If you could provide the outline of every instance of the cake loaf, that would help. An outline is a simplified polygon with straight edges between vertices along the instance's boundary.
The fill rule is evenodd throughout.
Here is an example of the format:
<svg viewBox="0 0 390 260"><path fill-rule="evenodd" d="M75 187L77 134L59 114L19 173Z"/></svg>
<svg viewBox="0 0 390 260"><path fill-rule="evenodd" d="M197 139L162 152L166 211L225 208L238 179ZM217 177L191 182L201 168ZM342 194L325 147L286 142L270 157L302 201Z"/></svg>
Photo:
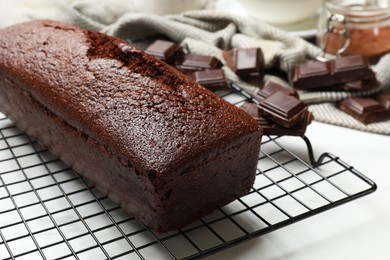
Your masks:
<svg viewBox="0 0 390 260"><path fill-rule="evenodd" d="M259 124L242 110L220 98L163 62L141 51L114 37L84 30L52 21L33 21L1 29L0 36L0 109L19 127L42 144L120 205L127 212L155 231L163 232L180 228L243 195L249 191L254 181L262 134Z"/></svg>

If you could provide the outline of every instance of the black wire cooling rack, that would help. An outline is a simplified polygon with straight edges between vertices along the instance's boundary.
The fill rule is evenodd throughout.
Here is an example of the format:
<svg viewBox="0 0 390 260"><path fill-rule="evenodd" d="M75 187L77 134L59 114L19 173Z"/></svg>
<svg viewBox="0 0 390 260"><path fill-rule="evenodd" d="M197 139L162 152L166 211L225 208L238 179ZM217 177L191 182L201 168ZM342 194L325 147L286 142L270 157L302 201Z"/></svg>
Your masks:
<svg viewBox="0 0 390 260"><path fill-rule="evenodd" d="M136 220L122 211L118 206L93 186L38 144L23 133L4 115L0 114L0 259L157 259L186 259L201 258L299 221L375 191L377 185L333 154L325 153L316 160L308 138L264 136L257 171L257 177L252 190L245 196L215 211L211 214L183 229L165 234L157 234L149 230ZM227 100L238 105L250 98L239 90L231 89L219 93Z"/></svg>

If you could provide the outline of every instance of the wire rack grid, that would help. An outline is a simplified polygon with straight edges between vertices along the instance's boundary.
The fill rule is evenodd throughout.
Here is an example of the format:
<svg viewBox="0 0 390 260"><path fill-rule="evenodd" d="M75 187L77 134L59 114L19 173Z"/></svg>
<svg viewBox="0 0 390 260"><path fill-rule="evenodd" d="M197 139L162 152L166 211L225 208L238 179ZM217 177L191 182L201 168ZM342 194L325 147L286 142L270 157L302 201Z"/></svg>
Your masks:
<svg viewBox="0 0 390 260"><path fill-rule="evenodd" d="M188 259L201 258L299 221L375 191L377 185L333 154L323 153L316 162L308 138L264 136L258 164L257 176L253 187L249 193L183 229L163 234L154 233L136 220L122 211L120 207L48 151L22 132L5 116L0 113L0 259L172 259ZM251 99L242 91L233 88L218 93L231 103L238 105Z"/></svg>

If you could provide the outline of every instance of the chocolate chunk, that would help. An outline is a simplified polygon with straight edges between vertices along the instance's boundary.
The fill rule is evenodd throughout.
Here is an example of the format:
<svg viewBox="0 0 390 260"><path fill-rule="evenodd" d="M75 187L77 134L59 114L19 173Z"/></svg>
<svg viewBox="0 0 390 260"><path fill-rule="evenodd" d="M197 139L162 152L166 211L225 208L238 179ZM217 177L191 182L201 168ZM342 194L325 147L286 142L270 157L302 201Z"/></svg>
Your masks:
<svg viewBox="0 0 390 260"><path fill-rule="evenodd" d="M329 61L330 65L331 63L332 71L337 81L341 83L345 82L361 80L370 79L374 78L375 76L374 72L370 69L368 60L365 56L359 55L353 55L349 56L345 56Z"/></svg>
<svg viewBox="0 0 390 260"><path fill-rule="evenodd" d="M181 57L184 53L182 47L175 43L170 41L161 40L157 40L154 42L145 49L145 52L156 57L161 60L169 64L172 64Z"/></svg>
<svg viewBox="0 0 390 260"><path fill-rule="evenodd" d="M292 88L283 87L283 86L271 81L269 81L263 86L254 94L253 98L260 102L262 101L268 97L272 94L278 91L278 92L282 92L288 95L294 96L294 97L298 98L298 94L296 90Z"/></svg>
<svg viewBox="0 0 390 260"><path fill-rule="evenodd" d="M243 80L251 84L256 85L262 85L263 80L264 76L264 58L262 50L259 48L249 48L247 49L235 49L223 52L224 58L228 67L234 72Z"/></svg>
<svg viewBox="0 0 390 260"><path fill-rule="evenodd" d="M312 122L313 118L313 114L309 112L305 114L305 115L297 124L292 127L288 128L286 128L282 126L264 118L260 118L259 122L262 127L264 135L288 136L304 136L308 125Z"/></svg>
<svg viewBox="0 0 390 260"><path fill-rule="evenodd" d="M367 58L361 55L353 55L351 56L346 56L325 62L315 61L310 61L296 66L294 71L293 84L294 88L302 90L323 90L329 87L335 88L339 87L346 83L370 80L375 80L375 74L370 67ZM355 89L348 86L341 90Z"/></svg>
<svg viewBox="0 0 390 260"><path fill-rule="evenodd" d="M246 102L240 107L250 115L256 120L257 120L262 127L263 133L264 135L268 135L285 136L283 135L292 136L304 136L308 125L312 122L313 118L312 114L309 112L305 114L304 118L297 123L297 124L290 128L286 128L272 121L261 116L260 114L258 104Z"/></svg>
<svg viewBox="0 0 390 260"><path fill-rule="evenodd" d="M263 79L264 81L263 75L262 75L258 73L252 73L252 74L240 77L242 81L243 81L251 85L259 88L263 86L264 84Z"/></svg>
<svg viewBox="0 0 390 260"><path fill-rule="evenodd" d="M191 54L186 55L181 63L175 66L180 70L187 71L193 71L209 69L217 69L222 67L222 63L216 57L210 56L200 55L189 53Z"/></svg>
<svg viewBox="0 0 390 260"><path fill-rule="evenodd" d="M311 90L317 88L323 88L324 86L328 86L336 84L330 72L329 63L316 61L310 61L299 65L295 67L293 83L293 87L297 89L307 90Z"/></svg>
<svg viewBox="0 0 390 260"><path fill-rule="evenodd" d="M242 76L248 75L254 73L258 73L262 70L263 66L262 67L263 61L263 55L260 48L251 48L249 49L234 49L233 52L233 58L235 67L235 71L237 75Z"/></svg>
<svg viewBox="0 0 390 260"><path fill-rule="evenodd" d="M257 120L261 120L259 119L262 118L260 114L258 104L255 103L245 102L239 107L242 109L255 119Z"/></svg>
<svg viewBox="0 0 390 260"><path fill-rule="evenodd" d="M308 111L308 106L298 99L292 96L286 94L282 92L276 92L271 95L262 101L259 105L262 116L275 122L287 128L289 128L295 125L306 116L306 114Z"/></svg>
<svg viewBox="0 0 390 260"><path fill-rule="evenodd" d="M380 84L376 79L369 79L367 80L357 81L353 81L340 84L338 84L327 86L321 88L317 88L314 90L319 91L331 91L335 92L342 91L356 91L369 90L377 88L381 85Z"/></svg>
<svg viewBox="0 0 390 260"><path fill-rule="evenodd" d="M390 90L386 90L388 91L384 91L377 93L378 94L374 95L374 99L380 102L382 106L383 106L387 109L390 109Z"/></svg>
<svg viewBox="0 0 390 260"><path fill-rule="evenodd" d="M211 70L197 71L192 74L192 78L198 83L203 86L213 91L219 90L224 88L228 88L227 82L224 74L222 70L223 69L215 69Z"/></svg>
<svg viewBox="0 0 390 260"><path fill-rule="evenodd" d="M344 100L340 102L339 107L341 110L350 115L361 122L365 124L371 124L369 123L379 122L388 119L390 116L390 110L385 108L380 102L372 98L368 97L352 97Z"/></svg>

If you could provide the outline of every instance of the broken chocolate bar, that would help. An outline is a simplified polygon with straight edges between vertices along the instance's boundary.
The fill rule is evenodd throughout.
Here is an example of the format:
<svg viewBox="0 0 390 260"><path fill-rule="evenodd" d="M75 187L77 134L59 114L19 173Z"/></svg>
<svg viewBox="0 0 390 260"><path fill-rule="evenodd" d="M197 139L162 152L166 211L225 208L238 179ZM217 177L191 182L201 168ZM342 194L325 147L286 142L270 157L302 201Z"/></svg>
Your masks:
<svg viewBox="0 0 390 260"><path fill-rule="evenodd" d="M195 71L209 69L217 69L222 67L222 63L215 57L211 56L199 55L191 53L184 57L182 62L175 67L179 69L179 70L188 71Z"/></svg>
<svg viewBox="0 0 390 260"><path fill-rule="evenodd" d="M341 110L350 115L356 119L364 124L368 124L385 120L390 118L390 110L385 108L380 102L370 97L350 97L340 102L339 107Z"/></svg>
<svg viewBox="0 0 390 260"><path fill-rule="evenodd" d="M282 92L276 92L260 102L259 106L262 116L275 122L287 128L289 128L295 125L305 117L308 110L308 106L298 99Z"/></svg>
<svg viewBox="0 0 390 260"><path fill-rule="evenodd" d="M145 49L145 52L156 57L161 60L171 65L177 60L184 54L182 47L174 42L162 40L156 40L150 45Z"/></svg>
<svg viewBox="0 0 390 260"><path fill-rule="evenodd" d="M192 75L192 77L196 82L212 91L214 91L219 90L224 88L228 88L227 81L223 72L222 69L215 69L211 70L195 71Z"/></svg>
<svg viewBox="0 0 390 260"><path fill-rule="evenodd" d="M337 58L326 62L316 61L310 61L296 66L294 72L293 83L293 87L300 90L323 90L328 87L340 85L350 82L355 82L375 79L375 74L369 65L367 58L361 55L353 55L351 56L346 56Z"/></svg>

